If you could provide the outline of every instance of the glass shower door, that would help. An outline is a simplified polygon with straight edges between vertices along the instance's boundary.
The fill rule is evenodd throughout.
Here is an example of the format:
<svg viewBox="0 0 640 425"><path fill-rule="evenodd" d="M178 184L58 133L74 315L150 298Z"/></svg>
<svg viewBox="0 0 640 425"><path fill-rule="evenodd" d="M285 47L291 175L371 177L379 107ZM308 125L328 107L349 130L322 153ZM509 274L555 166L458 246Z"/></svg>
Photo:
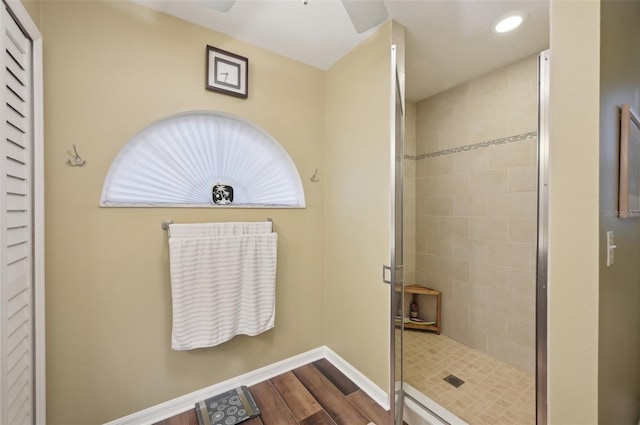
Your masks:
<svg viewBox="0 0 640 425"><path fill-rule="evenodd" d="M392 293L392 315L400 314L400 324L409 313L402 282L404 274L408 286L414 282L411 243L406 246L406 262L402 257L403 214L402 207L402 180L406 176L407 241L412 239L412 162L407 163L407 175L403 177L404 113L408 115L407 160L425 159L419 172L431 184L438 179L447 182L448 175L467 172L469 178L485 173L489 164L514 178L508 190L475 186L472 193L463 192L450 195L464 206L452 220L452 214L424 208L422 214L415 213L416 220L423 216L438 218L421 222L423 229L428 226L447 224L445 236L458 245L458 253L463 258L447 269L447 273L468 267L468 271L451 278L459 290L459 300L448 298L446 306L449 311L471 305L473 310L462 310L459 322L465 324L466 311L476 319L472 330L487 330L477 325L485 318L511 320L503 328L495 327L495 333L512 328L513 346L523 350L510 352L518 363L512 364L500 357L500 336L486 333L495 343L493 351L486 353L468 343L456 341L451 335L404 331L396 319L392 328L394 362L392 366L395 425L410 424L478 424L511 417L512 422L542 425L547 423L546 314L547 299L548 195L549 186L548 85L549 52L543 52L538 59L537 74L535 56L512 66L529 89L526 105L528 132L448 150L443 154L431 157L413 152L413 125L420 126L415 132L423 135L430 121L426 120L435 109L418 104L417 113L410 102L408 112L402 107L400 83L394 81L396 91L394 156L393 239L395 264L405 266L406 270L398 269ZM445 258L427 271L437 270L457 253L452 249L443 254L429 252L425 242L421 253ZM443 168L443 177L426 173L427 167L444 158L449 162L450 168ZM469 297L471 288L486 290L487 300L484 305ZM471 257L472 251L463 249L467 243L476 243L478 255ZM502 261L509 253L500 247L518 249L507 263ZM426 199L440 199L429 195L424 185L419 193ZM458 317L451 315L446 323L450 330ZM487 232L493 222L495 229L505 229L504 237L493 230ZM520 186L515 185L518 172L523 172ZM487 204L464 202L470 200L485 199ZM482 308L491 308L492 312L484 317ZM437 195L450 194L437 187ZM426 284L432 283L423 277L416 278ZM492 209L488 208L489 199L495 201ZM533 88L537 79L538 99ZM453 221L467 225L450 226ZM494 296L504 293L513 298ZM477 167L471 171L461 165ZM423 365L431 365L425 374ZM420 305L430 305L422 298ZM528 228L526 234L517 232Z"/></svg>

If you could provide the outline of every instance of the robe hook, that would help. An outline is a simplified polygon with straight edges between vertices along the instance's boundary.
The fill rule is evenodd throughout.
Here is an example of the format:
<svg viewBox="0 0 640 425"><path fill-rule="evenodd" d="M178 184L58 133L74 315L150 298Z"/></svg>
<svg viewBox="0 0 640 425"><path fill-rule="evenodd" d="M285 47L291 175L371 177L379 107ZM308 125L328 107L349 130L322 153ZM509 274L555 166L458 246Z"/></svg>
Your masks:
<svg viewBox="0 0 640 425"><path fill-rule="evenodd" d="M67 164L71 166L82 166L87 162L81 158L78 153L77 148L75 144L73 144L74 155L74 159L69 159L67 160Z"/></svg>

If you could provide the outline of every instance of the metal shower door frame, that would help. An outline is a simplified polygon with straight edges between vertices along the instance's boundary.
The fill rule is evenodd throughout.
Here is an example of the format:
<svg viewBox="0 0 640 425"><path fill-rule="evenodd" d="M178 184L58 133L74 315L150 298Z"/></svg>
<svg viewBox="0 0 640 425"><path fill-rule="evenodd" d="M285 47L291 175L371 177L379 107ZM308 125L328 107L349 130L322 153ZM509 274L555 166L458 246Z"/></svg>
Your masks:
<svg viewBox="0 0 640 425"><path fill-rule="evenodd" d="M396 285L402 285L402 246L398 247L398 241L402 245L403 219L402 209L403 191L403 154L404 132L404 119L402 119L404 108L401 77L397 68L397 47L394 43L391 47L390 111L392 111L390 118L390 219L389 239L390 253L389 279L384 281L389 284L390 298L389 318L390 340L390 383L389 394L390 410L396 419L402 421L403 404L402 399L402 327L399 341L396 340L395 323L395 315L398 299L403 300L403 291L396 292ZM396 346L399 342L400 345L400 376L396 378ZM396 382L400 383L399 389Z"/></svg>
<svg viewBox="0 0 640 425"><path fill-rule="evenodd" d="M549 139L549 78L550 50L545 50L538 57L538 129L537 164L538 169L537 212L536 290L536 402L536 425L548 425L548 366L547 362L548 266L549 238L549 166L550 162ZM396 292L395 287L397 279L396 237L402 230L402 220L397 220L398 189L402 195L402 171L399 173L401 185L398 185L398 166L402 170L402 158L398 159L402 152L397 150L396 117L394 112L391 121L392 132L391 139L391 188L390 265L389 269L390 279L386 282L390 284L390 336L391 340L390 365L390 405L396 425L402 425L404 398L404 391L402 383L402 331L402 326L400 334L400 366L399 387L395 377L396 359L395 314L395 306L399 296L401 303L404 299L404 291ZM395 46L392 46L391 64L393 77L391 91L395 112L395 99L398 94L402 96L397 75ZM402 204L400 200L400 215L402 219ZM399 136L404 138L404 127ZM403 127L405 120L400 120Z"/></svg>
<svg viewBox="0 0 640 425"><path fill-rule="evenodd" d="M549 222L549 166L550 162L549 149L549 80L550 50L545 50L538 57L538 187L537 242L536 265L536 425L544 425L548 424L548 400L547 333L548 281Z"/></svg>

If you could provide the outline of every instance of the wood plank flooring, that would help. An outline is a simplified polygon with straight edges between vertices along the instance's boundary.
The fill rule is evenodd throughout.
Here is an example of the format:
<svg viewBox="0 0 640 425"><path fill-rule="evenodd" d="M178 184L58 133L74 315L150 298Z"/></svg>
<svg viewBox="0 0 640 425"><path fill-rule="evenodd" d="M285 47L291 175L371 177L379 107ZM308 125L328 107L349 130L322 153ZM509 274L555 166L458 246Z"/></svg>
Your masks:
<svg viewBox="0 0 640 425"><path fill-rule="evenodd" d="M243 423L243 425L367 425L371 423L378 425L391 425L392 421L390 413L381 407L326 359L322 359L249 387L250 391L261 411L261 415ZM195 410L193 409L160 422L155 425L199 425Z"/></svg>

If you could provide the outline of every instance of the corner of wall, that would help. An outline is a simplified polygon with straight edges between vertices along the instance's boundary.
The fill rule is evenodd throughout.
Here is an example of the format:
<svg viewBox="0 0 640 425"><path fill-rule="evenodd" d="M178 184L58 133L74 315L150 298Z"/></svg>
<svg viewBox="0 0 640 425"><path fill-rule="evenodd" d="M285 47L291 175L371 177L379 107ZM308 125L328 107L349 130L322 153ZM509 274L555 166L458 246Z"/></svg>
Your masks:
<svg viewBox="0 0 640 425"><path fill-rule="evenodd" d="M390 20L329 69L325 75L326 88L325 195L325 262L324 293L325 317L324 326L325 344L353 365L382 388L388 388L389 360L389 325L388 314L371 315L371 312L384 312L389 310L389 287L381 282L380 270L383 264L388 264L389 252L389 200L390 68L389 64L392 26Z"/></svg>
<svg viewBox="0 0 640 425"><path fill-rule="evenodd" d="M17 0L22 3L34 22L39 28L40 25L40 18L41 0Z"/></svg>
<svg viewBox="0 0 640 425"><path fill-rule="evenodd" d="M549 308L548 312L549 416L550 423L596 423L598 416L598 331L599 325L598 290L599 142L599 86L600 2L577 2L551 1L550 119L550 199Z"/></svg>

